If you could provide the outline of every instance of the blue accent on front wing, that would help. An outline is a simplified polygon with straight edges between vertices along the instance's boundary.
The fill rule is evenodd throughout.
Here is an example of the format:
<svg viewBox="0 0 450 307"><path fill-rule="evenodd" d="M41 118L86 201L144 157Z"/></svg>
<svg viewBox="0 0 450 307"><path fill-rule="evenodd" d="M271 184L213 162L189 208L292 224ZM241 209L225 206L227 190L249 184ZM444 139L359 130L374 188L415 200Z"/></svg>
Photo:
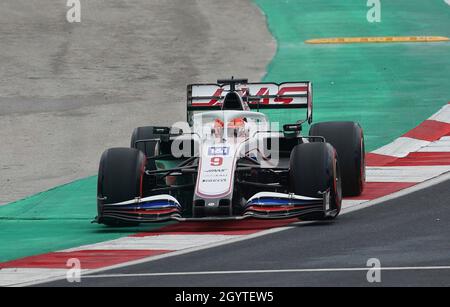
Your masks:
<svg viewBox="0 0 450 307"><path fill-rule="evenodd" d="M247 203L246 206L257 205L275 205L273 206L280 205L304 205L321 203L323 201L321 200L305 200L293 199L275 198L263 197L265 198L260 198L252 200L252 201Z"/></svg>
<svg viewBox="0 0 450 307"><path fill-rule="evenodd" d="M119 209L134 209L138 208L145 209L149 209L170 208L180 208L180 205L172 201L162 200L154 200L156 201L151 201L133 204L123 205L115 205L109 206ZM107 206L109 205L104 205Z"/></svg>

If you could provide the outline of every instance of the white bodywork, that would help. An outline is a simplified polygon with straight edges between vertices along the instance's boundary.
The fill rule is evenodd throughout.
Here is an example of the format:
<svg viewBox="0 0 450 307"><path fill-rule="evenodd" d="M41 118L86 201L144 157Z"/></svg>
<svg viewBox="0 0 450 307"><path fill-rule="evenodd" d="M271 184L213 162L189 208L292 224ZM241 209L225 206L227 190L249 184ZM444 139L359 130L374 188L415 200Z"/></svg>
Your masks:
<svg viewBox="0 0 450 307"><path fill-rule="evenodd" d="M277 162L277 152L270 152L264 147L264 138L272 137L274 142L278 141L279 132L270 132L270 125L266 115L258 112L246 111L212 111L196 114L193 118L193 128L194 132L200 139L200 146L199 151L200 155L199 164L199 169L195 193L198 198L215 200L223 198L231 198L233 191L234 176L236 164L239 159L248 156L260 162L269 163L273 167ZM272 154L271 161L267 161L268 156Z"/></svg>

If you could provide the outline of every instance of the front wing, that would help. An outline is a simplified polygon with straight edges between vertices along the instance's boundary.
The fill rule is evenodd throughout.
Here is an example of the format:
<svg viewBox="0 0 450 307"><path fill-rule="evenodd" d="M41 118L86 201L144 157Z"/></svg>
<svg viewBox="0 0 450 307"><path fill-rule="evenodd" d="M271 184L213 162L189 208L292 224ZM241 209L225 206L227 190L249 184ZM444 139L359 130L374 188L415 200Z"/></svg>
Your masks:
<svg viewBox="0 0 450 307"><path fill-rule="evenodd" d="M330 209L329 198L330 191L324 191L321 198L315 198L291 194L268 192L259 192L249 199L245 204L243 214L238 216L229 216L207 217L197 218L183 217L182 212L182 207L178 201L172 196L167 194L135 199L123 202L112 204L104 204L102 207L102 216L94 221L101 223L101 219L108 218L131 222L147 223L152 222L160 222L172 220L182 221L221 220L237 220L249 218L266 219L284 219L298 217L313 213L322 213L326 216L335 213Z"/></svg>

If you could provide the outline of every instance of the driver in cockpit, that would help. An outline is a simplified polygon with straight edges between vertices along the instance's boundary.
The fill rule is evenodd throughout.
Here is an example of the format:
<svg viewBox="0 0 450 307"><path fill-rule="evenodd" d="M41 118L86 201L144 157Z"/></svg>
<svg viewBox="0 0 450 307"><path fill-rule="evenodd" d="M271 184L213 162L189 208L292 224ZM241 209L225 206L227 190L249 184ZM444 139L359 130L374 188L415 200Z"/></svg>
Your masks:
<svg viewBox="0 0 450 307"><path fill-rule="evenodd" d="M235 118L231 120L227 123L226 127L224 123L221 119L217 118L214 121L213 128L213 132L216 137L222 137L224 134L224 129L226 128L227 130L227 136L230 137L241 137L245 136L246 132L246 127L247 119L243 117L244 118Z"/></svg>

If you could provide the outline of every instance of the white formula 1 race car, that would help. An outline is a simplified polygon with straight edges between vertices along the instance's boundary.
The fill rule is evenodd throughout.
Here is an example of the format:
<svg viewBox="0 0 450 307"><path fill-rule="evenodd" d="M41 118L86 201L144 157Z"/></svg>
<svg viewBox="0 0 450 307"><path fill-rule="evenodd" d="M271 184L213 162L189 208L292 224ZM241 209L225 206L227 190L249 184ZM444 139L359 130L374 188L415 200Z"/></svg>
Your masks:
<svg viewBox="0 0 450 307"><path fill-rule="evenodd" d="M308 136L301 135L303 125L312 124L312 86L310 82L261 83L250 83L245 79L233 79L227 80L218 80L216 84L188 84L187 99L187 123L166 127L149 126L136 128L132 135L130 148L112 148L105 151L101 158L98 176L98 214L96 222L112 226L129 226L141 223L175 220L181 221L196 220L235 220L249 218L274 219L298 217L302 220L314 220L333 219L338 216L341 208L342 196L356 196L361 194L365 181L364 140L362 128L356 122L324 122L311 125ZM274 110L298 118L295 122L276 126L269 117ZM306 119L299 120L299 109L306 109Z"/></svg>

